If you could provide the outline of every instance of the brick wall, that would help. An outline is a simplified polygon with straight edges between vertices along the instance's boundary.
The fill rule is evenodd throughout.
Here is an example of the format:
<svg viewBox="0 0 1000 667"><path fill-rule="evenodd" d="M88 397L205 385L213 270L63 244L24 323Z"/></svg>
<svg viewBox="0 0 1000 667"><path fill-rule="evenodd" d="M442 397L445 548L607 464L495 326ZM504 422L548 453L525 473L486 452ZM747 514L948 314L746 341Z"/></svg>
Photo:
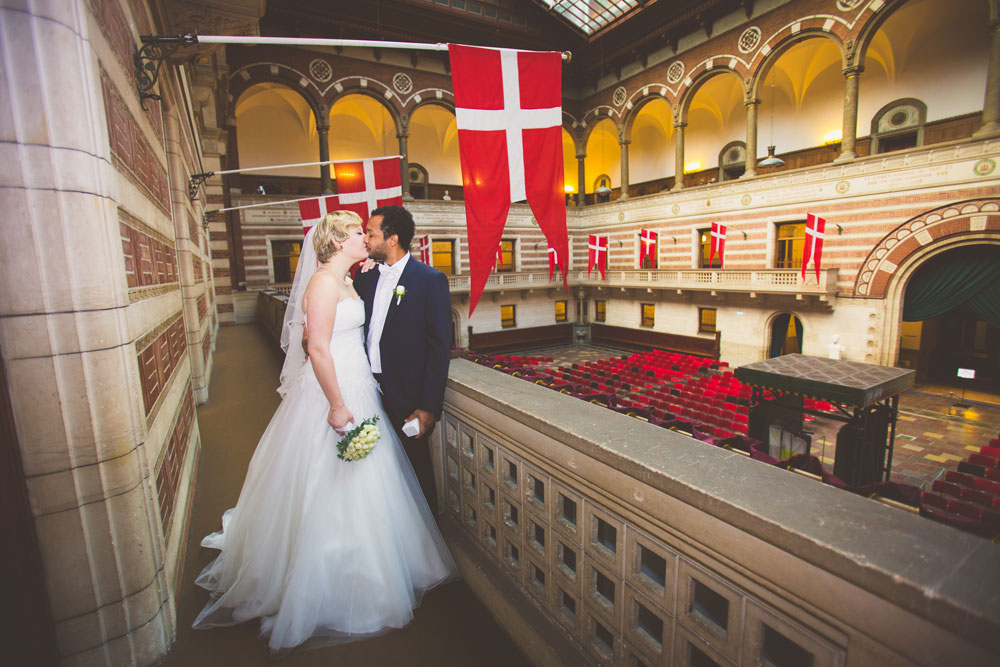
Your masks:
<svg viewBox="0 0 1000 667"><path fill-rule="evenodd" d="M143 397L146 416L150 414L169 379L178 366L185 350L185 335L183 317L179 313L162 324L137 342L137 356L143 393Z"/></svg>
<svg viewBox="0 0 1000 667"><path fill-rule="evenodd" d="M175 502L195 412L194 407L192 387L189 383L185 390L169 441L165 447L156 476L156 482L162 524L165 536L169 531L170 520Z"/></svg>

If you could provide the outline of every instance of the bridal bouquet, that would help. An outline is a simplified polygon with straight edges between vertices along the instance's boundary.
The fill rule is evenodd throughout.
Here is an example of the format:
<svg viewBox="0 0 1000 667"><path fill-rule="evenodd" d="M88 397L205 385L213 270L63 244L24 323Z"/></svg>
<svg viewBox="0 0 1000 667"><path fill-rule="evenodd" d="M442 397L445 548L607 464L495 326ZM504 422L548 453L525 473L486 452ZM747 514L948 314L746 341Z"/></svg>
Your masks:
<svg viewBox="0 0 1000 667"><path fill-rule="evenodd" d="M375 446L380 436L380 432L376 424L378 417L374 416L364 420L346 433L344 437L337 443L338 458L347 461L358 461L368 456Z"/></svg>

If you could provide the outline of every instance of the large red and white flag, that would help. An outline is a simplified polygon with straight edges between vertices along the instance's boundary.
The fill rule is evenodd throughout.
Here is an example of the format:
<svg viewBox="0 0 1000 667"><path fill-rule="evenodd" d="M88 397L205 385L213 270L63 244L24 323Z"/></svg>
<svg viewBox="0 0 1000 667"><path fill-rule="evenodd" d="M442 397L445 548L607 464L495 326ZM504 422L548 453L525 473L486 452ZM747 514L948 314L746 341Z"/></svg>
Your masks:
<svg viewBox="0 0 1000 667"><path fill-rule="evenodd" d="M366 224L371 211L379 206L392 205L402 206L401 171L401 164L399 155L385 158L368 158L356 161L334 163L339 201L341 209L355 211Z"/></svg>
<svg viewBox="0 0 1000 667"><path fill-rule="evenodd" d="M549 247L547 252L548 256L549 264L549 282L551 282L553 277L556 265L562 266L558 261L558 255L557 251L553 247Z"/></svg>
<svg viewBox="0 0 1000 667"><path fill-rule="evenodd" d="M643 260L648 256L653 269L657 266L656 260L657 256L657 242L658 236L657 232L644 229L640 229L640 236L639 268L643 268Z"/></svg>
<svg viewBox="0 0 1000 667"><path fill-rule="evenodd" d="M326 215L331 212L339 209L338 198L336 195L301 200L298 202L303 228L303 234L306 235L313 226Z"/></svg>
<svg viewBox="0 0 1000 667"><path fill-rule="evenodd" d="M477 47L449 44L449 50L465 199L471 274L470 313L474 311L489 275L511 203L526 199L550 247L556 250L566 287L565 259L568 255L562 141L561 81L561 54L557 52L535 52Z"/></svg>
<svg viewBox="0 0 1000 667"><path fill-rule="evenodd" d="M592 269L596 266L600 273L602 279L606 279L605 276L607 264L608 246L608 237L595 235L592 234L588 236L588 280Z"/></svg>
<svg viewBox="0 0 1000 667"><path fill-rule="evenodd" d="M717 254L720 259L720 267L724 269L724 256L726 239L727 227L718 223L714 222L711 224L710 239L710 251L709 266L711 267L715 255Z"/></svg>
<svg viewBox="0 0 1000 667"><path fill-rule="evenodd" d="M425 264L431 265L432 261L431 250L431 241L429 236L423 236L420 241L420 261Z"/></svg>
<svg viewBox="0 0 1000 667"><path fill-rule="evenodd" d="M822 249L823 249L826 220L813 214L807 214L801 270L801 278L805 282L806 268L811 258L814 264L816 278L818 284L821 265Z"/></svg>

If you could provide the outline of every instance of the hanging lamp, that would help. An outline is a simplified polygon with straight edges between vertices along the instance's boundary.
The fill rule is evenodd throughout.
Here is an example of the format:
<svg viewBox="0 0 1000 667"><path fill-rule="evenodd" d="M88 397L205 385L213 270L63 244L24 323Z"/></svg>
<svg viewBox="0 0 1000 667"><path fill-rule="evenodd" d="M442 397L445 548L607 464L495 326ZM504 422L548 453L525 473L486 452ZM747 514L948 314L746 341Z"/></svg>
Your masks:
<svg viewBox="0 0 1000 667"><path fill-rule="evenodd" d="M771 96L770 113L770 131L771 145L768 146L768 153L767 157L757 163L758 167L766 168L784 166L784 161L775 155L776 146L773 144L774 138L774 101L775 97L773 68L770 73L771 75L771 83L770 87L772 92Z"/></svg>

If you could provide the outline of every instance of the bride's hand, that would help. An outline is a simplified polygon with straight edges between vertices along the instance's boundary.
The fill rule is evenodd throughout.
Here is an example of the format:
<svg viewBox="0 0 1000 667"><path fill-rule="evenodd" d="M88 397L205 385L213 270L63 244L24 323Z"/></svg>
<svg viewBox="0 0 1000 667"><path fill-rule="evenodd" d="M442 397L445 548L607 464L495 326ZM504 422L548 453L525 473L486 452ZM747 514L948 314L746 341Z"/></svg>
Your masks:
<svg viewBox="0 0 1000 667"><path fill-rule="evenodd" d="M337 408L331 408L328 413L327 422L339 433L343 433L346 425L354 421L353 415L344 405Z"/></svg>
<svg viewBox="0 0 1000 667"><path fill-rule="evenodd" d="M376 266L376 262L370 258L366 258L361 264L360 269L361 273L365 273Z"/></svg>

